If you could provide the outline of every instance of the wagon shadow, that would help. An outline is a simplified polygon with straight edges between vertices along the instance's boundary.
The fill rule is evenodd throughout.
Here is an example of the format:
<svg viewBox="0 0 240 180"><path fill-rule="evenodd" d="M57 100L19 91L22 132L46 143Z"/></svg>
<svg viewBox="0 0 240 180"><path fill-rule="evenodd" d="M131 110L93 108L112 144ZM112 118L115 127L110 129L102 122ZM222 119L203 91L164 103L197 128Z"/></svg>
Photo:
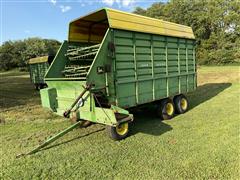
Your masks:
<svg viewBox="0 0 240 180"><path fill-rule="evenodd" d="M152 109L148 109L144 108L146 109L137 112L133 112L135 121L131 124L131 134L133 135L139 133L149 134L151 135L158 136L172 130L173 128L169 125L162 121L155 115L157 113ZM228 88L233 84L230 83L209 83L198 86L197 90L187 94L189 101L190 106L189 109L190 110L207 101L216 96L223 91Z"/></svg>
<svg viewBox="0 0 240 180"><path fill-rule="evenodd" d="M190 110L207 101L216 96L223 91L228 88L233 84L230 83L208 83L197 87L197 90L196 90L192 92L187 94L187 98L188 96L190 106L189 109Z"/></svg>
<svg viewBox="0 0 240 180"><path fill-rule="evenodd" d="M143 110L138 112L134 112L134 119L135 119L131 124L131 131L130 135L134 135L138 133L151 134L149 135L159 136L173 129L170 125L167 124L154 114L156 114L156 113L153 109L149 109L147 110Z"/></svg>

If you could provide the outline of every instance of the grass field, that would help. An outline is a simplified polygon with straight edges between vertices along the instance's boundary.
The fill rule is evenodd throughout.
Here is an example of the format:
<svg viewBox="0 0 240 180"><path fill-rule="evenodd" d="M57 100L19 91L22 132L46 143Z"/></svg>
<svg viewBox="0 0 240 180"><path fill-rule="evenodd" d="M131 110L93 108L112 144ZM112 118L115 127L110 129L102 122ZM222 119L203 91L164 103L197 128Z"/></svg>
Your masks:
<svg viewBox="0 0 240 180"><path fill-rule="evenodd" d="M70 122L41 108L39 94L30 83L29 76L25 73L1 73L0 103L1 113L0 117L1 147L1 179L172 179L239 179L240 175L240 97L240 69L236 66L227 66L223 67L200 67L198 71L198 89L188 95L191 107L187 113L177 116L171 120L161 121L150 112L139 112L135 114L135 121L131 125L131 136L122 141L116 142L109 139L102 125L93 125L85 129L77 129L71 132L40 152L33 155L16 159L17 154L28 151L35 147L47 137L69 126Z"/></svg>

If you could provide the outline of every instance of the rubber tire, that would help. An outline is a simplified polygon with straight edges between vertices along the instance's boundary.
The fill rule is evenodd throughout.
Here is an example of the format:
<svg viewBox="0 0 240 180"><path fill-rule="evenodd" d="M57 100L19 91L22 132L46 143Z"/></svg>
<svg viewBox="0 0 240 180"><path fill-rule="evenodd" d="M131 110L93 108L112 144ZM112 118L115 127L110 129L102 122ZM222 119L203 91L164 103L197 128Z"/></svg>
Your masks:
<svg viewBox="0 0 240 180"><path fill-rule="evenodd" d="M189 104L188 100L185 95L182 94L180 95L175 96L173 100L174 102L175 109L178 114L182 114L186 112L188 110L188 106ZM181 103L182 98L184 98L187 102L187 108L185 109L182 108Z"/></svg>
<svg viewBox="0 0 240 180"><path fill-rule="evenodd" d="M116 127L111 126L107 126L106 129L106 131L108 135L111 139L115 140L117 140L115 141L124 139L128 136L129 130L129 123L127 122L125 123L128 123L128 128L127 132L123 135L118 134L116 130Z"/></svg>
<svg viewBox="0 0 240 180"><path fill-rule="evenodd" d="M167 98L168 99L164 99L160 101L160 104L157 109L157 115L163 120L168 120L173 118L174 117L175 109L173 102L171 99ZM166 106L169 102L170 103L172 104L174 109L173 108L173 112L172 115L168 115L166 111Z"/></svg>

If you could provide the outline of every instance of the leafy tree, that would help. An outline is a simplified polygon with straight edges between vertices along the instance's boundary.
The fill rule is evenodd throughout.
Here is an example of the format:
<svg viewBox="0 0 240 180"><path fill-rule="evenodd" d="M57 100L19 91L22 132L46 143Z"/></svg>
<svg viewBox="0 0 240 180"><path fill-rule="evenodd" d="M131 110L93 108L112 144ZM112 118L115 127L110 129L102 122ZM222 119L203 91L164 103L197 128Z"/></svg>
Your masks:
<svg viewBox="0 0 240 180"><path fill-rule="evenodd" d="M44 39L45 44L46 48L47 51L49 55L55 55L56 54L58 50L60 45L59 41L50 39Z"/></svg>
<svg viewBox="0 0 240 180"><path fill-rule="evenodd" d="M146 10L140 7L136 7L134 11L135 14L145 15L146 17Z"/></svg>
<svg viewBox="0 0 240 180"><path fill-rule="evenodd" d="M55 55L61 43L56 40L47 39L35 38L29 38L24 40L11 41L7 41L3 43L0 47L0 69L3 70L8 70L12 68L18 67L22 67L26 66L29 59L32 58L39 56L50 55Z"/></svg>
<svg viewBox="0 0 240 180"><path fill-rule="evenodd" d="M199 64L221 64L232 63L236 62L240 63L240 42L240 4L238 0L218 0L212 1L204 0L200 1L192 0L184 1L186 0L171 0L166 3L155 3L150 7L145 10L139 7L134 11L134 13L161 19L186 25L191 26L193 30L196 37L197 49L197 57Z"/></svg>
<svg viewBox="0 0 240 180"><path fill-rule="evenodd" d="M47 53L47 49L44 41L38 38L30 38L24 41L26 44L26 48L24 52L23 51L24 57L24 59L28 59L33 58L39 56L46 55Z"/></svg>
<svg viewBox="0 0 240 180"><path fill-rule="evenodd" d="M0 69L7 70L9 70L11 66L12 67L16 66L17 65L13 63L14 56L13 51L14 47L12 41L7 41L9 42L5 42L0 48L0 58L1 62L0 65Z"/></svg>

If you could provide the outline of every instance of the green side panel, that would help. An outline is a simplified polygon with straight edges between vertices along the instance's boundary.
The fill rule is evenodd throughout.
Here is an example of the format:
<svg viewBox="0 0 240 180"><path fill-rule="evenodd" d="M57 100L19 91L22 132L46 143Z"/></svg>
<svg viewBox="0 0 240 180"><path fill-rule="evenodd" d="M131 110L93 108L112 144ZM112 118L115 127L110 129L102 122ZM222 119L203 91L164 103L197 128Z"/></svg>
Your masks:
<svg viewBox="0 0 240 180"><path fill-rule="evenodd" d="M187 76L181 76L180 81L180 83L181 91L185 92L183 91L187 91L188 88L187 83Z"/></svg>
<svg viewBox="0 0 240 180"><path fill-rule="evenodd" d="M112 109L96 107L95 105L95 101L92 94L90 94L87 96L87 100L83 107L80 107L76 112L76 116L78 119L82 119L90 121L96 123L104 124L109 125L116 125L117 123L117 121L113 110Z"/></svg>
<svg viewBox="0 0 240 180"><path fill-rule="evenodd" d="M104 94L106 94L110 102L110 103L114 103L116 98L115 97L115 93L114 74L114 65L113 60L114 56L110 51L108 47L109 43L113 43L112 34L112 30L108 29L104 37L101 45L95 57L88 74L87 77L87 83L90 84L94 84L94 88L97 89L101 89ZM104 68L109 67L109 71L108 71L101 73L98 72L98 68L101 68L106 69Z"/></svg>
<svg viewBox="0 0 240 180"><path fill-rule="evenodd" d="M57 98L57 92L55 88L47 88L40 90L40 93L42 106L50 109L53 111L56 111L58 106L56 98Z"/></svg>
<svg viewBox="0 0 240 180"><path fill-rule="evenodd" d="M121 107L128 107L135 106L136 102L136 87L134 82L135 80L135 65L136 67L134 49L133 33L128 31L122 31L114 30L114 34L115 54L115 65L116 77L115 75L116 81L116 87L117 101L118 105L125 105ZM132 83L127 83L130 82Z"/></svg>
<svg viewBox="0 0 240 180"><path fill-rule="evenodd" d="M51 65L50 66L50 67L46 74L45 79L56 78L62 78L64 77L62 73L62 71L65 67L66 64L68 60L65 55L67 51L68 47L68 42L66 41L64 41L58 51Z"/></svg>
<svg viewBox="0 0 240 180"><path fill-rule="evenodd" d="M41 63L29 64L29 69L31 82L35 84L40 84L45 83L44 81L44 77L49 67L49 66L48 62L43 62Z"/></svg>
<svg viewBox="0 0 240 180"><path fill-rule="evenodd" d="M47 81L48 87L52 88L56 90L56 96L54 96L56 103L54 103L58 106L55 106L55 108L58 114L60 115L64 114L62 113L68 109L83 90L83 87L81 86L85 85L85 81L64 81L58 80L60 81L55 80L57 81Z"/></svg>
<svg viewBox="0 0 240 180"><path fill-rule="evenodd" d="M143 33L132 32L121 30L114 30L113 37L114 35L115 53L115 75L117 105L121 107L131 107L179 94L188 92L196 89L196 73L195 50L195 44L194 40L189 40L181 38L169 37L158 35L154 35Z"/></svg>
<svg viewBox="0 0 240 180"><path fill-rule="evenodd" d="M80 94L83 90L83 85L87 82L83 81L48 81L48 86L51 88L47 88L40 91L41 93L42 106L50 109L56 112L57 114L62 116L65 111L69 109L69 108L75 100ZM74 116L78 118L78 119L82 119L97 123L105 124L110 125L115 125L117 122L113 110L109 109L104 109L97 107L95 107L95 101L92 95L88 92L83 96L84 102L84 106L77 108L77 104L73 109L73 110L77 110L76 113L71 113L71 116Z"/></svg>
<svg viewBox="0 0 240 180"><path fill-rule="evenodd" d="M152 83L154 82L150 81L140 81L138 84L138 93L139 97L138 100L139 104L143 104L147 102L151 102L153 98L152 89L152 85L153 87Z"/></svg>
<svg viewBox="0 0 240 180"><path fill-rule="evenodd" d="M125 104L129 106L134 106L136 102L135 99L135 84L133 83L124 83L120 85L118 85L117 90L117 94L121 94L121 98L118 98L118 104Z"/></svg>
<svg viewBox="0 0 240 180"><path fill-rule="evenodd" d="M172 77L168 78L169 95L171 96L172 95L178 94L179 90L178 83L178 77Z"/></svg>
<svg viewBox="0 0 240 180"><path fill-rule="evenodd" d="M87 82L95 85L95 88L101 88L106 86L106 82L105 78L106 74L104 72L102 73L98 73L97 69L99 68L97 67L103 67L107 64L111 64L112 63L110 57L108 57L108 50L107 52L108 42L112 41L111 40L111 39L109 31L108 31L105 36L101 46L100 47L98 52L94 60L87 76Z"/></svg>
<svg viewBox="0 0 240 180"><path fill-rule="evenodd" d="M167 91L166 86L167 88L167 82L166 78L162 78L160 79L156 79L155 82L155 97L156 99L160 99L166 97L167 97L168 92Z"/></svg>

